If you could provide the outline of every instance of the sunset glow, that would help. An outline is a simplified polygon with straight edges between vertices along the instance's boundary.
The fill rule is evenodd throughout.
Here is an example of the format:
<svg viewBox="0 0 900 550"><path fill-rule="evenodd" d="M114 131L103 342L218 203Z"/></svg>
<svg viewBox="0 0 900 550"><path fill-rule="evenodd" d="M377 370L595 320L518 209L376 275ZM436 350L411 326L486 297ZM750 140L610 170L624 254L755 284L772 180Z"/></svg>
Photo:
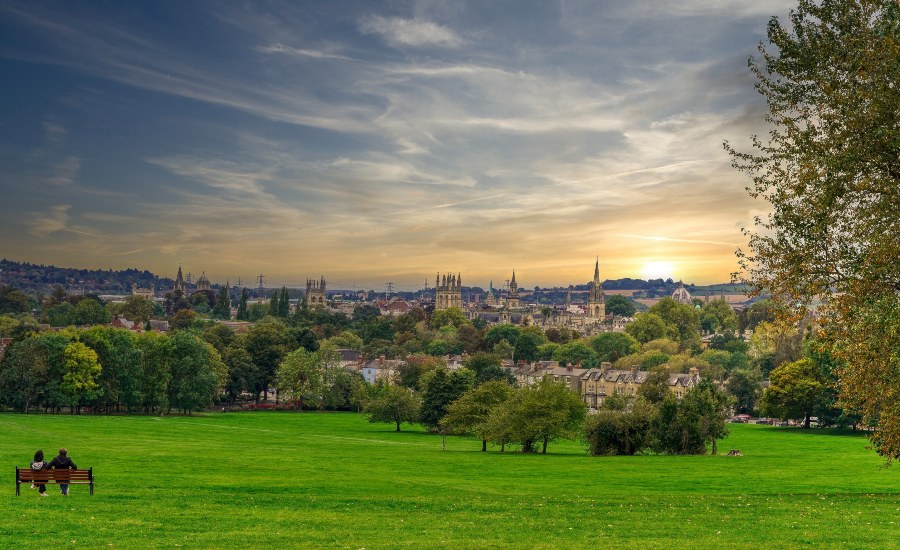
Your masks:
<svg viewBox="0 0 900 550"><path fill-rule="evenodd" d="M515 267L524 286L582 284L592 278L594 258L599 256L602 278L671 277L702 284L725 282L736 269L735 250L759 205L746 194L744 177L731 168L722 140L741 146L749 135L767 133L752 113L765 107L752 87L746 60L764 36L769 16L789 11L787 0L692 2L610 2L517 4L511 12L491 3L215 3L184 9L176 2L148 6L88 2L0 2L0 71L5 75L0 130L0 255L18 261L84 268L138 268L173 277L179 264L216 282L251 280L262 272L271 285L302 285L306 278L322 276L353 286L417 289L437 271L460 272L468 285L507 279Z"/></svg>

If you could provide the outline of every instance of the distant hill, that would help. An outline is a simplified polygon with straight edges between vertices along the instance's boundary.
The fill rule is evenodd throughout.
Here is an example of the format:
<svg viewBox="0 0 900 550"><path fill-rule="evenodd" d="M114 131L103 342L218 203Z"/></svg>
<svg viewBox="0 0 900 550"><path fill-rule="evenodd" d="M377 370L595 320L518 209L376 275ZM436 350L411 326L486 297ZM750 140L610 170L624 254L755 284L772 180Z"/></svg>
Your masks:
<svg viewBox="0 0 900 550"><path fill-rule="evenodd" d="M59 283L69 290L82 289L86 292L111 293L128 293L133 287L150 288L171 288L174 282L171 278L163 278L146 270L131 269L119 270L102 270L67 268L50 265L23 263L3 258L0 262L0 284L13 286L24 291L46 291Z"/></svg>

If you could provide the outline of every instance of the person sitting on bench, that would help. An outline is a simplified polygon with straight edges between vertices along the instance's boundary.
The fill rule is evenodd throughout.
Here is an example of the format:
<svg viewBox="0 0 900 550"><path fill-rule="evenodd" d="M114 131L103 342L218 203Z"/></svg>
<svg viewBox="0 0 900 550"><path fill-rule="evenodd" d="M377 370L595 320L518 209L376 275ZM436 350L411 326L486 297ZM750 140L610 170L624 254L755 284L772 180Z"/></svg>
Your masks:
<svg viewBox="0 0 900 550"><path fill-rule="evenodd" d="M77 469L77 467L73 461L67 455L67 448L61 448L58 455L52 459L47 468L56 469ZM68 496L68 484L60 483L61 494L64 496Z"/></svg>

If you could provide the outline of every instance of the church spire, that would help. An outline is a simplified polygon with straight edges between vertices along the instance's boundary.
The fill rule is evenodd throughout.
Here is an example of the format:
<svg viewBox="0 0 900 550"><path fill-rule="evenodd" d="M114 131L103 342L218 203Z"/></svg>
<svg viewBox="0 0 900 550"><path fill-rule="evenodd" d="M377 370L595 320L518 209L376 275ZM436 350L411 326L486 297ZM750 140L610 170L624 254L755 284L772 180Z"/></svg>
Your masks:
<svg viewBox="0 0 900 550"><path fill-rule="evenodd" d="M597 257L596 260L595 267L594 280L595 282L599 282L599 257Z"/></svg>

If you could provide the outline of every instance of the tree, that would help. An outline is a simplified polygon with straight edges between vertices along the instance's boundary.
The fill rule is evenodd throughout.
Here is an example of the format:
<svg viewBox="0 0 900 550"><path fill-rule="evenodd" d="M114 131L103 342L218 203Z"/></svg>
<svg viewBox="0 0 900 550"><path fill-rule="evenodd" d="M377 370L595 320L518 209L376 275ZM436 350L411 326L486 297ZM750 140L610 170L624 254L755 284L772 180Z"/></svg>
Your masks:
<svg viewBox="0 0 900 550"><path fill-rule="evenodd" d="M188 331L178 331L171 339L171 356L169 360L171 375L168 390L168 408L176 408L186 414L201 410L210 405L224 387L227 380L227 369L215 348L194 334Z"/></svg>
<svg viewBox="0 0 900 550"><path fill-rule="evenodd" d="M556 351L553 358L563 366L580 364L582 368L596 368L599 364L599 357L592 347L582 340L576 340L563 345Z"/></svg>
<svg viewBox="0 0 900 550"><path fill-rule="evenodd" d="M249 296L247 288L243 288L240 299L236 314L236 320L241 321L249 321L248 302Z"/></svg>
<svg viewBox="0 0 900 550"><path fill-rule="evenodd" d="M138 296L129 296L126 300L121 312L126 319L138 322L145 323L154 315L154 303L148 299Z"/></svg>
<svg viewBox="0 0 900 550"><path fill-rule="evenodd" d="M181 309L172 316L170 320L170 328L174 331L188 329L192 327L197 319L197 315L196 312L190 309Z"/></svg>
<svg viewBox="0 0 900 550"><path fill-rule="evenodd" d="M395 423L397 432L401 431L401 423L416 423L419 416L420 400L417 394L408 388L398 386L388 385L380 395L371 399L364 407L370 423Z"/></svg>
<svg viewBox="0 0 900 550"><path fill-rule="evenodd" d="M501 358L495 354L480 352L470 356L465 362L464 365L467 369L475 373L475 385L477 386L490 381L502 381L510 385L515 383L515 378L508 370L502 368Z"/></svg>
<svg viewBox="0 0 900 550"><path fill-rule="evenodd" d="M606 332L593 337L590 341L591 345L598 355L599 361L604 362L614 362L620 358L640 351L640 344L634 337L627 333L613 332Z"/></svg>
<svg viewBox="0 0 900 550"><path fill-rule="evenodd" d="M438 427L440 421L444 416L449 405L474 386L475 374L467 369L461 369L451 372L445 369L437 369L427 375L422 383L422 400L420 416L420 422L427 427L433 429Z"/></svg>
<svg viewBox="0 0 900 550"><path fill-rule="evenodd" d="M757 369L738 369L732 372L725 385L726 389L735 399L735 409L738 413L747 414L752 414L756 408L756 404L762 391L760 384L762 380L762 376Z"/></svg>
<svg viewBox="0 0 900 550"><path fill-rule="evenodd" d="M700 316L698 310L691 305L678 303L669 297L664 297L649 309L649 313L658 315L668 326L668 335L678 341L682 349L699 348L700 338L699 332Z"/></svg>
<svg viewBox="0 0 900 550"><path fill-rule="evenodd" d="M0 365L0 402L13 408L18 409L27 414L32 406L38 404L45 394L48 381L49 367L48 349L36 338L27 338L15 342L7 349Z"/></svg>
<svg viewBox="0 0 900 550"><path fill-rule="evenodd" d="M512 346L514 346L522 329L518 326L507 324L499 324L493 326L485 333L484 342L486 349L491 350L499 343L504 340Z"/></svg>
<svg viewBox="0 0 900 550"><path fill-rule="evenodd" d="M728 432L726 422L730 409L730 398L715 385L707 380L702 380L700 384L690 389L680 401L673 394L669 394L659 406L659 412L653 423L653 432L654 450L661 453L680 454L705 454L707 440L712 444L712 453L716 453L716 441L726 436Z"/></svg>
<svg viewBox="0 0 900 550"><path fill-rule="evenodd" d="M451 325L455 327L459 327L467 324L465 315L460 308L449 308L448 309L438 310L433 313L430 324L432 328L437 329L442 328L440 327Z"/></svg>
<svg viewBox="0 0 900 550"><path fill-rule="evenodd" d="M535 452L537 443L541 443L541 452L545 455L548 443L559 438L573 438L578 436L586 414L586 407L579 396L562 384L546 379L532 386L517 389L503 404L495 408L491 415L502 419L508 424L503 431L509 436L503 441L518 441L522 446L523 452ZM488 421L491 428L488 433L497 433L499 428Z"/></svg>
<svg viewBox="0 0 900 550"><path fill-rule="evenodd" d="M400 385L419 391L423 389L422 380L425 375L438 369L442 369L446 368L445 362L440 358L428 355L418 354L411 354L398 369L399 379L398 381Z"/></svg>
<svg viewBox="0 0 900 550"><path fill-rule="evenodd" d="M279 317L280 310L279 297L279 291L276 290L272 292L269 302L268 315L271 315L273 317Z"/></svg>
<svg viewBox="0 0 900 550"><path fill-rule="evenodd" d="M900 457L900 411L895 397L900 389L900 377L885 375L896 370L898 340L886 340L884 334L897 331L900 282L900 262L895 261L900 245L900 219L895 212L900 200L900 69L900 8L894 0L823 0L821 4L800 0L787 26L773 18L768 26L768 40L773 49L760 45L761 60L750 59L757 88L767 102L768 139L752 138L753 152L738 152L725 143L736 167L751 177L750 195L770 203L771 215L756 219L756 231L749 231L749 249L739 254L746 277L758 290L765 289L794 319L801 317L814 298L822 298L817 311L824 338L831 340L845 365L838 373L842 401L863 413L865 421L876 427L872 437L877 450L889 460Z"/></svg>
<svg viewBox="0 0 900 550"><path fill-rule="evenodd" d="M269 309L263 303L259 302L255 302L248 307L247 316L247 320L251 322L256 322L260 320L269 315Z"/></svg>
<svg viewBox="0 0 900 550"><path fill-rule="evenodd" d="M228 376L224 390L229 402L233 405L242 392L253 390L253 382L257 379L258 371L252 360L250 353L242 346L242 342L236 342L223 349L221 353L222 359L227 368Z"/></svg>
<svg viewBox="0 0 900 550"><path fill-rule="evenodd" d="M325 382L325 365L319 352L311 352L301 347L286 355L278 367L276 378L276 386L280 393L284 393L287 399L296 400L298 404L298 410L302 410L304 399L317 400L323 393Z"/></svg>
<svg viewBox="0 0 900 550"><path fill-rule="evenodd" d="M74 306L68 302L64 302L62 303L53 305L42 312L42 316L51 327L62 327L74 324L73 319L73 314Z"/></svg>
<svg viewBox="0 0 900 550"><path fill-rule="evenodd" d="M269 318L258 323L251 328L246 335L244 342L256 368L257 379L253 381L253 390L258 401L260 394L264 395L274 379L278 368L285 356L296 347L296 342L285 325L276 319Z"/></svg>
<svg viewBox="0 0 900 550"><path fill-rule="evenodd" d="M278 303L278 317L285 319L290 316L290 297L286 286L283 286L281 290L280 297Z"/></svg>
<svg viewBox="0 0 900 550"><path fill-rule="evenodd" d="M77 325L90 325L107 324L111 322L111 317L109 313L98 300L86 298L79 301L74 307L72 313L71 323Z"/></svg>
<svg viewBox="0 0 900 550"><path fill-rule="evenodd" d="M625 332L633 337L640 343L644 343L653 340L666 337L671 335L671 331L664 320L660 316L650 312L646 312L637 314L634 320L625 326Z"/></svg>
<svg viewBox="0 0 900 550"><path fill-rule="evenodd" d="M742 333L745 330L754 330L757 325L762 322L774 322L776 319L776 306L771 300L766 299L755 302L739 314L739 329Z"/></svg>
<svg viewBox="0 0 900 550"><path fill-rule="evenodd" d="M326 345L330 345L337 349L346 349L358 351L362 349L364 342L360 337L351 331L345 331L328 339L321 344Z"/></svg>
<svg viewBox="0 0 900 550"><path fill-rule="evenodd" d="M21 291L9 285L4 285L0 287L0 314L17 313L26 313L32 309L27 296Z"/></svg>
<svg viewBox="0 0 900 550"><path fill-rule="evenodd" d="M170 364L174 354L172 340L170 336L153 332L146 332L137 337L137 347L141 352L140 371L138 384L141 389L142 401L141 405L144 412L153 413L164 410L168 407L168 389L172 374Z"/></svg>
<svg viewBox="0 0 900 550"><path fill-rule="evenodd" d="M101 391L96 403L99 408L105 408L107 413L124 407L127 412L141 408L141 393L139 384L140 364L140 351L137 347L135 335L129 330L97 326L80 332L79 340L97 353L99 363L104 367L96 380Z"/></svg>
<svg viewBox="0 0 900 550"><path fill-rule="evenodd" d="M765 415L782 418L804 418L804 428L809 428L813 410L820 404L825 396L826 387L822 373L815 363L805 358L790 363L786 363L775 369L770 373L770 386L764 390L761 400L761 410Z"/></svg>
<svg viewBox="0 0 900 550"><path fill-rule="evenodd" d="M494 380L483 384L465 393L447 407L445 416L440 420L440 426L442 430L455 435L476 435L482 439L482 452L486 451L489 433L487 429L486 421L496 407L507 400L512 392L512 388L504 381Z"/></svg>
<svg viewBox="0 0 900 550"><path fill-rule="evenodd" d="M623 409L612 409L604 406L598 413L588 417L584 426L584 438L588 444L588 452L593 455L634 455L650 447L651 439L651 429L656 410L652 405L643 399L639 398L630 401Z"/></svg>
<svg viewBox="0 0 900 550"><path fill-rule="evenodd" d="M174 290L165 294L164 307L166 315L170 316L174 315L179 311L185 309L191 309L192 306L190 302L181 290Z"/></svg>
<svg viewBox="0 0 900 550"><path fill-rule="evenodd" d="M636 308L633 302L623 295L617 294L613 294L606 297L605 304L605 309L607 313L611 313L623 317L630 317L634 315L636 311Z"/></svg>
<svg viewBox="0 0 900 550"><path fill-rule="evenodd" d="M700 313L700 324L702 329L708 332L714 333L737 330L738 326L738 316L727 302L723 299L716 299L702 305Z"/></svg>
<svg viewBox="0 0 900 550"><path fill-rule="evenodd" d="M494 354L504 358L508 357L512 359L515 349L514 346L504 339L497 343L491 348Z"/></svg>
<svg viewBox="0 0 900 550"><path fill-rule="evenodd" d="M517 362L523 360L530 362L537 358L539 346L545 343L546 340L538 327L526 327L522 329L514 347L513 360Z"/></svg>
<svg viewBox="0 0 900 550"><path fill-rule="evenodd" d="M96 352L80 342L70 342L64 350L65 372L62 381L61 390L70 398L68 404L72 406L72 412L79 410L82 402L94 398L100 391L97 381L102 369Z"/></svg>
<svg viewBox="0 0 900 550"><path fill-rule="evenodd" d="M643 384L638 388L637 394L652 404L661 404L670 393L669 389L669 373L665 370L656 370L649 373Z"/></svg>
<svg viewBox="0 0 900 550"><path fill-rule="evenodd" d="M228 282L223 286L221 287L217 296L215 305L212 311L212 316L217 319L229 320L231 317L231 300L229 290L230 282Z"/></svg>

